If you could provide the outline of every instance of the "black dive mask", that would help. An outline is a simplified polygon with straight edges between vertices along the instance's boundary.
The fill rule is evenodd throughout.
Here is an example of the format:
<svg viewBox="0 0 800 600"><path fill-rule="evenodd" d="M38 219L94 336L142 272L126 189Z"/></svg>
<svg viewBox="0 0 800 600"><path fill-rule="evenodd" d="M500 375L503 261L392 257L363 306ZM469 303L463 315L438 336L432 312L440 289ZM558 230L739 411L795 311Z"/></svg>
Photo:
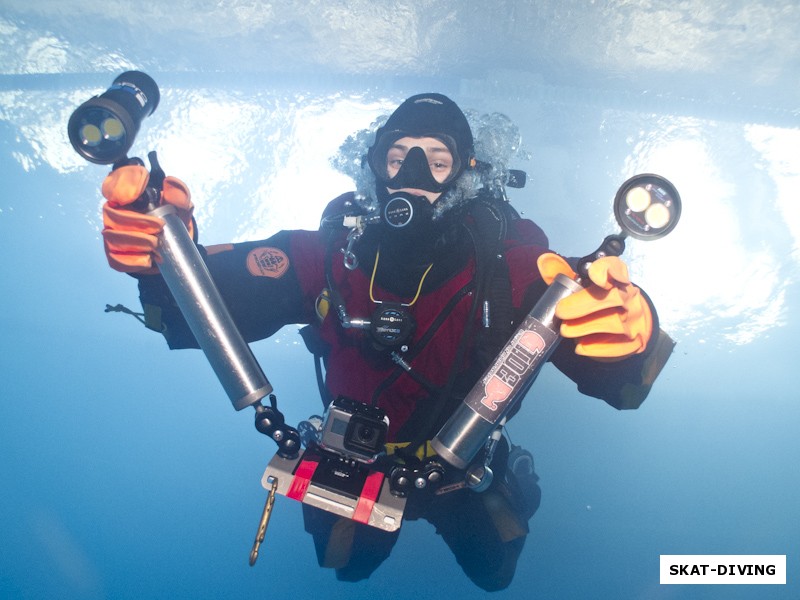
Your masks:
<svg viewBox="0 0 800 600"><path fill-rule="evenodd" d="M432 175L427 156L422 148L418 147L413 147L408 151L398 172L394 177L385 181L386 185L392 189L412 188L419 189L435 193L439 193L443 191L445 186L437 181Z"/></svg>
<svg viewBox="0 0 800 600"><path fill-rule="evenodd" d="M424 136L437 139L448 149L452 163L450 173L441 183L435 179L431 171L428 157L423 149L418 146L410 148L404 157L402 165L394 177L389 178L387 170L387 157L393 145L400 138L407 135L402 132L395 131L384 134L368 153L368 160L373 172L380 183L392 189L414 188L437 193L445 191L454 180L460 175L463 170L456 143L450 136L439 134Z"/></svg>

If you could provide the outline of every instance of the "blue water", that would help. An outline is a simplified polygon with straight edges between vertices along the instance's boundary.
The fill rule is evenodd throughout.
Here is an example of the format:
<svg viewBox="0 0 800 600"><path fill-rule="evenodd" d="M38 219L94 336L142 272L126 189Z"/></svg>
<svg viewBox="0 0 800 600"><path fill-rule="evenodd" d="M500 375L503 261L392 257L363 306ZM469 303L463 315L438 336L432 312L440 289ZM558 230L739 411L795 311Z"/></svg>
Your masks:
<svg viewBox="0 0 800 600"><path fill-rule="evenodd" d="M798 372L800 227L800 139L798 41L800 10L793 2L648 3L516 2L470 7L458 2L286 2L278 6L229 0L217 3L185 2L170 10L105 2L28 2L0 1L0 239L2 244L0 312L0 598L479 598L485 595L464 576L446 546L427 523L408 522L392 555L369 581L346 585L318 566L297 503L279 497L258 565L246 564L265 495L259 479L275 447L253 429L250 412L235 413L200 352L174 352L130 317L103 312L107 303L138 307L135 283L108 268L102 251L99 184L106 169L82 162L66 142L66 119L80 102L105 88L119 71L138 67L154 76L162 88L161 106L145 123L134 152L156 149L166 170L190 183L205 244L264 237L281 228L314 227L326 201L353 186L328 163L343 141L414 92L440 90L477 114L503 112L520 128L523 146L509 166L527 171L530 183L510 196L515 206L547 230L554 248L565 254L586 254L615 228L609 207L618 185L635 172L660 172L677 186L685 203L682 221L671 237L649 244L631 241L626 257L634 277L656 302L665 328L679 344L642 408L624 414L585 396L555 370L545 370L510 429L513 440L534 452L544 494L513 583L497 598L732 599L800 598L800 505ZM661 554L786 554L786 586L669 586L658 583ZM319 411L311 359L291 326L253 347L291 422Z"/></svg>

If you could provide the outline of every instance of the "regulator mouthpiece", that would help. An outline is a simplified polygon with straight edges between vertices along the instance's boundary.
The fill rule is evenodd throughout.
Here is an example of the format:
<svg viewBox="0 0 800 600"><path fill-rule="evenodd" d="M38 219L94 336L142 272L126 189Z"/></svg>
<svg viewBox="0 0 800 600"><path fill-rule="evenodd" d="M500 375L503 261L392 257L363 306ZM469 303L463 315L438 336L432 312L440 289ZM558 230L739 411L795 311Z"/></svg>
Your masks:
<svg viewBox="0 0 800 600"><path fill-rule="evenodd" d="M90 99L73 112L68 123L68 133L70 141L75 151L88 161L97 164L112 164L125 158L139 130L142 121L156 110L160 97L158 86L152 78L140 71L128 71L118 76L107 91Z"/></svg>

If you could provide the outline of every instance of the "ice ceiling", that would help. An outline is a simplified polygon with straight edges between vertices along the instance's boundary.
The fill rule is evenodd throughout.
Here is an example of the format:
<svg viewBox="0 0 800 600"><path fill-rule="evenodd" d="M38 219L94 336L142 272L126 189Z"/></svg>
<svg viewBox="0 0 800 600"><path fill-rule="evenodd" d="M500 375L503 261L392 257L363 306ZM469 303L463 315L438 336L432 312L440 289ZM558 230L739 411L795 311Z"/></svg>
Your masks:
<svg viewBox="0 0 800 600"><path fill-rule="evenodd" d="M122 62L152 71L338 75L406 76L414 75L486 80L500 85L509 81L678 95L694 102L763 107L778 114L798 108L800 91L794 78L800 58L800 41L796 35L800 6L790 1L607 1L588 0L467 2L450 0L380 1L370 0L267 2L236 0L210 2L185 0L168 3L93 2L4 0L0 31L12 44L3 44L0 65L3 75L68 74L117 70ZM166 42L171 49L169 55L151 52ZM26 27L29 20L43 23L43 28ZM670 89L659 89L668 73Z"/></svg>
<svg viewBox="0 0 800 600"><path fill-rule="evenodd" d="M323 168L308 178L308 165L325 165L346 137L393 107L401 90L438 89L468 102L486 100L482 108L531 112L526 134L537 128L546 152L555 149L548 136L574 138L577 147L585 133L556 107L590 106L596 112L586 124L611 141L624 139L630 152L618 169L625 175L655 168L676 174L681 193L704 199L687 212L672 244L646 250L649 264L668 274L679 244L688 253L702 239L717 267L710 281L708 272L694 271L692 302L677 301L674 288L639 273L638 280L666 301L661 318L690 332L707 325L711 314L734 319L718 331L741 344L781 321L787 310L785 292L800 262L800 211L793 199L800 171L796 154L800 116L800 38L800 5L792 1L610 1L580 0L468 2L451 0L379 1L372 0L267 2L237 0L154 3L1 0L0 27L0 118L18 131L11 153L27 172L45 164L64 174L87 168L63 141L64 124L72 107L108 85L116 72L140 68L164 83L162 104L145 141L170 158L169 168L192 183L206 231L227 240L267 235L277 227L313 226L318 205L301 212L274 198L327 196L347 186L341 175ZM785 230L766 241L744 245L741 231L752 212L785 223ZM736 172L731 148L753 153L749 184L733 183L720 161ZM766 196L737 214L732 200L763 192ZM642 125L621 127L615 112L641 115ZM217 199L233 195L240 199L222 211ZM559 139L570 161L579 162L578 152ZM774 189L763 191L753 178L765 175ZM97 228L96 205L85 207L87 218ZM786 248L774 246L784 235L791 239ZM755 275L768 285L748 285ZM628 254L636 269L637 248ZM552 134L538 118L559 129ZM540 148L534 159L549 159ZM782 256L795 257L787 269ZM52 90L60 93L56 111Z"/></svg>

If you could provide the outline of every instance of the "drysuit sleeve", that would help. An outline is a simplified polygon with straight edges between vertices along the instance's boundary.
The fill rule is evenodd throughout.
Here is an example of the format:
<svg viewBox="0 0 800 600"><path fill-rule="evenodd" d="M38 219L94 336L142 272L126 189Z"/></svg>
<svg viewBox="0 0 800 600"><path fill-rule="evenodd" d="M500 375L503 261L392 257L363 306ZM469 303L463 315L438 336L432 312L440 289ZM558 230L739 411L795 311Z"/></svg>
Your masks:
<svg viewBox="0 0 800 600"><path fill-rule="evenodd" d="M324 245L318 232L304 231L283 231L265 240L217 246L200 247L201 254L236 324L245 340L250 342L269 337L285 325L308 323L313 318L315 298L324 287ZM197 343L173 297L160 275L138 276L140 297L147 327L163 334L170 348L198 348Z"/></svg>

